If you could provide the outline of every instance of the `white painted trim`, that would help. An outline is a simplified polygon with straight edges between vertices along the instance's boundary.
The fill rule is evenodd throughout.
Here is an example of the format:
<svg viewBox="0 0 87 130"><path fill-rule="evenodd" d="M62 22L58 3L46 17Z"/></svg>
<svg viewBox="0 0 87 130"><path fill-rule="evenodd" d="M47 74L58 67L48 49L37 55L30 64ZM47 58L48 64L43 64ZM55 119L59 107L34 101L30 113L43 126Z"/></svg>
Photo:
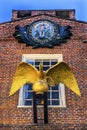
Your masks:
<svg viewBox="0 0 87 130"><path fill-rule="evenodd" d="M48 106L48 108L66 108L66 106L62 106L61 105L57 106ZM19 105L18 104L17 108L32 108L32 106ZM41 108L44 107L40 105L36 106L40 108L41 106Z"/></svg>
<svg viewBox="0 0 87 130"><path fill-rule="evenodd" d="M65 107L66 107L65 96L65 88L64 84L60 83L59 85L59 89L60 99L60 106Z"/></svg>
<svg viewBox="0 0 87 130"><path fill-rule="evenodd" d="M19 106L23 106L24 105L23 96L23 86L19 91L19 97L18 104Z"/></svg>
<svg viewBox="0 0 87 130"><path fill-rule="evenodd" d="M62 54L23 54L22 56L22 61L25 61L23 59L58 59L59 61L63 61L63 57Z"/></svg>

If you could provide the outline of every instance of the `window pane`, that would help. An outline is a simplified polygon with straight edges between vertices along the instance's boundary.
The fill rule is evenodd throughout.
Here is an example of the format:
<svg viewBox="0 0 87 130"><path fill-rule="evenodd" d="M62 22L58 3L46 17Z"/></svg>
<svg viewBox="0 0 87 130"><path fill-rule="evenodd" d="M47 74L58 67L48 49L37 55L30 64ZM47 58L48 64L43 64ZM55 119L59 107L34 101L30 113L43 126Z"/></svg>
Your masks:
<svg viewBox="0 0 87 130"><path fill-rule="evenodd" d="M48 67L43 67L43 70L45 71L50 68Z"/></svg>
<svg viewBox="0 0 87 130"><path fill-rule="evenodd" d="M57 92L52 92L52 98L55 99L59 99L59 93Z"/></svg>
<svg viewBox="0 0 87 130"><path fill-rule="evenodd" d="M43 58L42 56L40 60L40 58L38 55L38 59L32 59L34 60L30 59L27 58L26 61L27 62L31 64L37 68L38 70L39 68L39 64L42 63L43 65L43 69L44 71L48 70L51 66L55 65L58 61L57 57L56 59L53 59L54 58L53 55L51 60L50 58L48 59L41 59ZM59 97L60 99L59 94L59 87L60 86L56 85L53 87L49 87L48 95L47 99L48 97L47 101L48 99L48 105L51 106L53 105L54 106L60 105L59 99L60 101ZM32 91L32 84L26 84L23 89L24 96L23 97L24 104L30 106L32 105L32 100L33 96ZM37 104L40 104L40 101L38 100Z"/></svg>
<svg viewBox="0 0 87 130"><path fill-rule="evenodd" d="M34 65L35 60L28 60L27 62L33 65Z"/></svg>
<svg viewBox="0 0 87 130"><path fill-rule="evenodd" d="M48 100L48 105L50 105L50 100Z"/></svg>
<svg viewBox="0 0 87 130"><path fill-rule="evenodd" d="M59 86L58 85L54 85L56 86L52 87L52 90L59 90Z"/></svg>
<svg viewBox="0 0 87 130"><path fill-rule="evenodd" d="M39 66L36 66L37 70L39 70Z"/></svg>
<svg viewBox="0 0 87 130"><path fill-rule="evenodd" d="M24 87L24 91L28 90L26 91L31 90L32 90L32 84L26 84Z"/></svg>
<svg viewBox="0 0 87 130"><path fill-rule="evenodd" d="M25 92L24 99L32 99L32 92Z"/></svg>
<svg viewBox="0 0 87 130"><path fill-rule="evenodd" d="M49 60L45 60L47 59L43 60L43 65L50 65L50 64Z"/></svg>
<svg viewBox="0 0 87 130"><path fill-rule="evenodd" d="M31 105L30 106L32 105L32 101L25 100L24 103L24 105L29 105L27 106Z"/></svg>
<svg viewBox="0 0 87 130"><path fill-rule="evenodd" d="M50 99L50 92L48 92L48 96L47 94L48 99Z"/></svg>
<svg viewBox="0 0 87 130"><path fill-rule="evenodd" d="M51 65L55 65L58 61L56 58L56 60L54 59L51 60Z"/></svg>
<svg viewBox="0 0 87 130"><path fill-rule="evenodd" d="M52 102L52 105L59 105L60 104L58 99L56 102L54 99Z"/></svg>
<svg viewBox="0 0 87 130"><path fill-rule="evenodd" d="M35 65L38 65L43 62L42 61L41 59L37 59L36 61L35 59Z"/></svg>

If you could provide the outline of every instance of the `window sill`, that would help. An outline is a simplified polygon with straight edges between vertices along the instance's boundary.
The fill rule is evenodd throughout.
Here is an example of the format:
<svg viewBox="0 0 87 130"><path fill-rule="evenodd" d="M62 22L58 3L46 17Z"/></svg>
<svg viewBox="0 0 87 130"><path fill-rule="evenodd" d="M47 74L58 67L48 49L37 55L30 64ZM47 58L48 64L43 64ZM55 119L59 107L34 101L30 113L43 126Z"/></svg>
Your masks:
<svg viewBox="0 0 87 130"><path fill-rule="evenodd" d="M18 105L17 108L32 108L34 106L28 106L20 105L22 106ZM48 108L66 108L66 106L48 106ZM40 108L41 107L43 107L43 105L38 105L40 106L36 106Z"/></svg>

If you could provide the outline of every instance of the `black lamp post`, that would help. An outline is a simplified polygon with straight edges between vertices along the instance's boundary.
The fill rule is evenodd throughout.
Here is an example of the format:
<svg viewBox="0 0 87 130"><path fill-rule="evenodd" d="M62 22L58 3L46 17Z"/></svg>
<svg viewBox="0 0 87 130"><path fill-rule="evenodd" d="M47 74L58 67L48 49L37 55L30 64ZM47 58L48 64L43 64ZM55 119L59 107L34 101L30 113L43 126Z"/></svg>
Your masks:
<svg viewBox="0 0 87 130"><path fill-rule="evenodd" d="M33 92L33 111L34 119L34 123L38 123L37 112L37 105L43 105L44 107L44 122L45 124L48 123L48 111L47 98L47 92L42 93L40 94L36 94L36 92Z"/></svg>

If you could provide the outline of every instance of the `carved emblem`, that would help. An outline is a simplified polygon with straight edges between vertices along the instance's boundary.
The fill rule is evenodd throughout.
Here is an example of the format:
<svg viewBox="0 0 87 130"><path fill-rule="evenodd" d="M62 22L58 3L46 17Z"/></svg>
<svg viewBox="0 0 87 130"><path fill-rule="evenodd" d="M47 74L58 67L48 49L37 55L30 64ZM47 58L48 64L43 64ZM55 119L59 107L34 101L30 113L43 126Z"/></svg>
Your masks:
<svg viewBox="0 0 87 130"><path fill-rule="evenodd" d="M23 26L25 27L20 26L16 26L15 28L16 30L14 34L12 35L16 38L17 38L19 43L25 43L27 47L28 46L32 46L34 48L44 47L53 48L53 46L59 45L58 46L62 43L65 43L67 40L72 34L70 31L70 28L72 27L68 26L60 26L59 24L55 24L54 22L47 20L39 20L37 21L36 21L28 25Z"/></svg>

